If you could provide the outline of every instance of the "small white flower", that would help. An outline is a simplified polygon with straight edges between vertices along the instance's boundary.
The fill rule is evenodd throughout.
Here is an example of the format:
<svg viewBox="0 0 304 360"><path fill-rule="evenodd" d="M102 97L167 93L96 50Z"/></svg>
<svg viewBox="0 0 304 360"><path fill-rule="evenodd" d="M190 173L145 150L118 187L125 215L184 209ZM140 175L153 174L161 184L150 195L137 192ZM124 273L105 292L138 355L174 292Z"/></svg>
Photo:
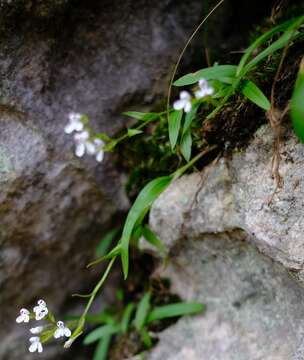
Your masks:
<svg viewBox="0 0 304 360"><path fill-rule="evenodd" d="M40 341L40 338L38 337L32 337L28 340L32 343L31 344L29 348L29 352L34 353L32 352L38 351L40 354L43 350L43 347Z"/></svg>
<svg viewBox="0 0 304 360"><path fill-rule="evenodd" d="M33 308L33 310L35 314L35 318L36 320L40 320L44 318L48 313L48 308L47 310L46 302L44 300L40 300L36 303L39 304Z"/></svg>
<svg viewBox="0 0 304 360"><path fill-rule="evenodd" d="M175 110L179 110L183 109L186 113L190 112L192 107L191 100L191 94L186 91L182 91L180 94L180 99L174 102L173 107Z"/></svg>
<svg viewBox="0 0 304 360"><path fill-rule="evenodd" d="M207 80L203 79L202 79L198 81L199 89L199 90L195 92L195 97L198 99L200 99L206 96L211 95L214 93L214 89L208 84Z"/></svg>
<svg viewBox="0 0 304 360"><path fill-rule="evenodd" d="M66 126L64 130L66 134L70 134L75 131L77 132L83 130L84 126L83 122L81 120L82 116L81 114L72 112L72 113L69 114L69 122Z"/></svg>
<svg viewBox="0 0 304 360"><path fill-rule="evenodd" d="M94 143L96 151L96 159L98 162L102 162L104 157L104 152L103 148L105 144L104 143L101 139L96 138L95 140L94 138Z"/></svg>
<svg viewBox="0 0 304 360"><path fill-rule="evenodd" d="M19 323L23 323L21 322L28 323L30 319L30 313L27 309L23 308L20 311L20 315L16 318L16 322Z"/></svg>
<svg viewBox="0 0 304 360"><path fill-rule="evenodd" d="M57 324L57 328L54 334L54 338L58 339L58 338L66 336L66 337L70 337L71 335L71 330L67 327L65 326L64 322L60 321L58 321Z"/></svg>
<svg viewBox="0 0 304 360"><path fill-rule="evenodd" d="M44 327L42 326L38 326L33 328L32 329L31 327L30 332L35 335L39 334L43 331Z"/></svg>
<svg viewBox="0 0 304 360"><path fill-rule="evenodd" d="M89 140L90 136L89 132L87 131L83 131L74 135L74 139L76 143L76 147L75 152L76 156L81 157L87 152L88 154L93 155L96 153L96 149L94 143L93 143Z"/></svg>

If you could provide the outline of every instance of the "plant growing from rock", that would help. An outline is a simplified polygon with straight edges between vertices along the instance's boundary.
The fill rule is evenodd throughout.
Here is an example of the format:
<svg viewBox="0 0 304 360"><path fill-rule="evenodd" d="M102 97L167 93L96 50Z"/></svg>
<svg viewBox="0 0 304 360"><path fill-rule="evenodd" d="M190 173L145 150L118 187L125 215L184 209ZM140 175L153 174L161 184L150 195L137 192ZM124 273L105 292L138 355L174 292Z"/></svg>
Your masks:
<svg viewBox="0 0 304 360"><path fill-rule="evenodd" d="M121 141L142 134L144 129L147 125L160 119L167 118L168 122L168 133L171 150L184 157L184 164L170 174L154 179L145 185L138 195L128 214L118 243L108 252L89 265L95 265L103 261L109 261L105 272L91 293L83 296L89 298L84 311L76 323L70 323L74 330L64 346L69 347L84 331L87 318L92 304L108 276L116 260L120 257L125 280L128 276L130 263L129 258L129 251L131 239L137 241L142 235L152 244L161 251L166 252L159 238L145 224L146 217L153 203L157 198L172 182L195 164L201 158L213 148L208 147L192 157L193 132L192 125L199 120L198 113L203 112L205 121L211 121L223 108L234 95L240 94L265 111L266 115L275 130L287 111L275 108L272 96L271 102L254 81L253 71L262 62L279 50L289 47L295 42L303 39L303 31L304 15L275 26L261 36L248 47L237 65L229 64L216 64L212 66L184 76L174 82L175 70L173 75L168 97L168 105L166 111L145 113L132 111L124 114L137 120L136 126L129 129L122 137L111 139L104 133L96 134L90 126L88 116L74 112L69 115L69 122L65 128L65 132L74 137L75 145L75 155L81 157L87 154L95 157L99 163L103 160L105 152L114 150ZM131 316L137 306L128 304L121 318L108 320L100 327L87 336L86 343L102 339L97 351L100 355L106 353L112 336L122 331L127 331ZM140 333L144 342L148 346L150 342L145 326L151 319L155 320L169 316L176 310L182 316L186 311L181 304L170 307L148 311L150 296L148 292L138 305L133 324ZM291 102L291 115L296 134L304 142L304 116L303 112L304 80L303 60L302 62ZM68 334L67 328L61 322L56 324L54 317L49 314L47 319L49 323L42 337L32 339L31 349L42 351L42 344L57 334ZM191 86L190 90L182 90L171 107L171 85L178 87ZM33 315L23 309L18 318L26 322ZM191 38L197 33L197 28Z"/></svg>

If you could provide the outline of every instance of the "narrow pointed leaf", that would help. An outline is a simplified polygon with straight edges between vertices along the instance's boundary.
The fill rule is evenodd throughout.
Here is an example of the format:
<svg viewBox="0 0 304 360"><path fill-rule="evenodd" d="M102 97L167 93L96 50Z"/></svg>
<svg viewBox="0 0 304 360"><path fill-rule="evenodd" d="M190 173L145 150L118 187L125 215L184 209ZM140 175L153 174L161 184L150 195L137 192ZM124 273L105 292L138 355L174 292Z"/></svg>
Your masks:
<svg viewBox="0 0 304 360"><path fill-rule="evenodd" d="M161 254L165 255L167 253L167 249L166 247L156 234L146 225L142 228L142 233L144 237L148 242L154 246L159 250Z"/></svg>
<svg viewBox="0 0 304 360"><path fill-rule="evenodd" d="M263 109L267 111L270 110L271 105L269 101L257 85L252 82L253 81L246 80L244 84L241 89L242 92L244 96L245 96L251 101Z"/></svg>
<svg viewBox="0 0 304 360"><path fill-rule="evenodd" d="M116 324L115 325L111 324L107 325L104 325L94 330L87 335L84 340L84 344L87 345L88 345L101 339L107 336L116 334L116 333L120 331L120 327Z"/></svg>
<svg viewBox="0 0 304 360"><path fill-rule="evenodd" d="M134 229L135 225L142 214L150 208L153 203L158 197L168 186L172 180L174 176L165 176L153 180L150 182L142 189L134 203L129 212L124 226L121 241L121 256L123 268L124 276L126 278L128 274L129 264L129 244L130 238Z"/></svg>
<svg viewBox="0 0 304 360"><path fill-rule="evenodd" d="M296 82L292 96L291 103L291 110L290 114L294 130L300 141L304 143L304 59L303 57L300 67Z"/></svg>
<svg viewBox="0 0 304 360"><path fill-rule="evenodd" d="M146 322L146 319L148 315L149 310L151 305L150 306L151 293L149 292L147 292L143 297L138 305L137 310L135 315L134 324L136 329L140 332L143 328Z"/></svg>
<svg viewBox="0 0 304 360"><path fill-rule="evenodd" d="M250 57L254 51L255 50L262 45L274 35L277 33L281 32L288 28L293 22L293 20L289 20L281 24L277 25L267 32L263 34L254 41L246 50L239 63L237 70L237 76L239 75L250 58Z"/></svg>
<svg viewBox="0 0 304 360"><path fill-rule="evenodd" d="M134 305L133 303L129 303L126 307L123 314L121 322L121 330L123 333L127 333L130 321L130 319L134 310Z"/></svg>
<svg viewBox="0 0 304 360"><path fill-rule="evenodd" d="M144 132L142 130L134 129L129 129L127 130L128 136L128 137L132 137L142 133Z"/></svg>
<svg viewBox="0 0 304 360"><path fill-rule="evenodd" d="M261 52L248 63L244 68L243 75L245 74L258 64L261 61L278 50L281 49L287 45L290 41L298 36L298 32L296 30L304 21L304 16L301 16L295 20L289 25L287 29L280 38L271 44L271 45Z"/></svg>
<svg viewBox="0 0 304 360"><path fill-rule="evenodd" d="M147 319L147 323L150 323L154 321L161 320L167 318L179 316L191 315L199 313L205 310L205 306L204 304L196 303L175 303L177 304L172 304L156 307L150 312L148 317Z"/></svg>
<svg viewBox="0 0 304 360"><path fill-rule="evenodd" d="M155 120L159 118L161 114L157 113L149 112L151 113L147 113L132 111L128 111L130 112L125 112L122 114L133 118L137 120L144 121L150 121Z"/></svg>
<svg viewBox="0 0 304 360"><path fill-rule="evenodd" d="M226 81L229 85L232 81L236 74L237 66L233 65L217 65L202 69L194 73L187 74L174 82L174 86L184 86L193 84L197 83L200 79L213 80L219 80L225 83Z"/></svg>
<svg viewBox="0 0 304 360"><path fill-rule="evenodd" d="M181 110L177 111L175 111L169 114L169 121L168 125L169 129L169 138L172 150L175 148L177 141L181 125L181 120L183 115L183 111Z"/></svg>
<svg viewBox="0 0 304 360"><path fill-rule="evenodd" d="M184 156L185 160L189 162L191 158L192 146L192 137L190 129L188 129L182 136L180 147L182 155Z"/></svg>
<svg viewBox="0 0 304 360"><path fill-rule="evenodd" d="M108 353L111 340L111 335L106 335L108 336L104 336L103 338L98 344L94 353L93 360L106 360L107 358Z"/></svg>

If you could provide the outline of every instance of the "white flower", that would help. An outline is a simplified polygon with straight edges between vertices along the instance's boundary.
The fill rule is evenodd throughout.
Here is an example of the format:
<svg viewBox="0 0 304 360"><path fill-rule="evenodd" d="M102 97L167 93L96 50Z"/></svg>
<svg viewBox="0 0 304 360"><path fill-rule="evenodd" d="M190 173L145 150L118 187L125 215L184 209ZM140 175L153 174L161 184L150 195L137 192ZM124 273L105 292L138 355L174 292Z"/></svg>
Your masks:
<svg viewBox="0 0 304 360"><path fill-rule="evenodd" d="M96 159L98 162L102 162L104 157L104 152L103 148L105 144L104 143L101 139L96 138L95 140L94 138L94 142L96 153Z"/></svg>
<svg viewBox="0 0 304 360"><path fill-rule="evenodd" d="M173 107L175 110L179 110L183 109L186 113L190 112L192 107L191 100L191 94L186 91L182 91L180 94L180 99L174 102Z"/></svg>
<svg viewBox="0 0 304 360"><path fill-rule="evenodd" d="M71 335L71 330L67 327L65 326L64 322L60 321L58 321L57 324L57 328L54 334L54 338L58 339L58 338L66 336L66 337L70 337Z"/></svg>
<svg viewBox="0 0 304 360"><path fill-rule="evenodd" d="M29 348L29 352L34 353L32 352L38 351L40 354L43 350L43 347L40 341L40 338L38 337L32 337L28 340L32 343L31 344Z"/></svg>
<svg viewBox="0 0 304 360"><path fill-rule="evenodd" d="M34 311L36 320L40 320L44 318L48 313L48 308L47 310L46 302L43 300L39 300L37 303L38 305L34 307L33 311Z"/></svg>
<svg viewBox="0 0 304 360"><path fill-rule="evenodd" d="M200 99L208 95L212 95L214 91L214 89L210 86L208 84L207 80L203 79L202 79L198 81L199 89L199 90L195 92L195 97L198 99Z"/></svg>
<svg viewBox="0 0 304 360"><path fill-rule="evenodd" d="M32 328L31 327L30 332L35 335L39 334L43 331L44 327L43 326L39 326L37 327Z"/></svg>
<svg viewBox="0 0 304 360"><path fill-rule="evenodd" d="M84 126L83 122L81 120L82 116L81 114L72 112L72 113L69 114L69 122L66 126L64 130L66 134L70 134L75 131L82 131Z"/></svg>
<svg viewBox="0 0 304 360"><path fill-rule="evenodd" d="M87 152L88 154L93 155L96 153L95 145L89 140L90 136L89 132L87 131L83 131L74 135L74 139L76 143L76 147L75 152L76 156L81 157Z"/></svg>
<svg viewBox="0 0 304 360"><path fill-rule="evenodd" d="M30 319L30 313L27 309L23 308L20 311L20 315L16 318L16 322L19 323L23 323L21 322L28 323Z"/></svg>

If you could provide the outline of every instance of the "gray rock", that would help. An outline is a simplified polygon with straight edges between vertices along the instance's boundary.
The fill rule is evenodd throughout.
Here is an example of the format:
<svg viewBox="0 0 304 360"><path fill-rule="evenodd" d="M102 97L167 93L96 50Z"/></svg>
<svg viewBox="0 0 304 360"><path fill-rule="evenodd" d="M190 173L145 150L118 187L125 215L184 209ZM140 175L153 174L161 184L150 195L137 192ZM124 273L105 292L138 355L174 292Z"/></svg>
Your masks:
<svg viewBox="0 0 304 360"><path fill-rule="evenodd" d="M109 136L126 127L127 120L120 115L125 110L147 108L164 94L170 69L192 28L199 18L202 5L200 1L192 0L188 3L167 1L99 1L77 2L77 6L66 6L66 1L19 1L14 2L2 1L0 20L5 18L5 23L1 22L0 57L0 127L0 308L1 330L0 358L5 360L24 359L33 359L36 355L27 354L27 336L21 328L14 323L17 313L22 306L30 307L40 298L45 298L54 312L58 313L67 296L84 288L91 288L92 280L97 274L85 271L84 265L92 258L94 249L102 234L129 206L123 187L123 177L108 154L103 165L98 166L94 160L87 158L80 160L75 158L73 139L63 133L69 112L74 110L88 114L96 131L105 131ZM49 349L41 358L46 359L58 358L58 348Z"/></svg>
<svg viewBox="0 0 304 360"><path fill-rule="evenodd" d="M207 304L206 314L192 318L180 319L175 325L161 333L159 344L146 358L150 360L173 359L199 360L205 357L211 360L277 360L285 359L296 360L303 359L303 310L304 292L302 278L304 257L303 250L303 193L304 147L290 134L282 146L282 160L280 171L284 178L284 186L269 203L276 186L270 175L272 131L265 125L257 133L253 141L245 151L235 152L231 159L222 159L202 172L179 179L162 194L153 207L150 217L151 226L165 243L171 252L171 260L163 275L169 277L174 291L187 300L197 300Z"/></svg>
<svg viewBox="0 0 304 360"><path fill-rule="evenodd" d="M272 142L273 132L268 126L260 128L250 146L244 151L235 153L231 159L221 159L217 164L212 165L200 174L194 174L176 181L166 193L162 194L151 211L151 225L171 249L183 236L195 237L208 233L220 233L240 229L247 234L249 241L253 242L262 253L283 264L285 268L301 273L304 262L304 241L302 234L304 229L303 214L304 205L302 201L304 190L304 183L302 176L304 169L304 147L290 134L288 139L283 143L281 148L282 158L280 172L284 179L284 187L275 194L270 202L277 185L271 177Z"/></svg>

